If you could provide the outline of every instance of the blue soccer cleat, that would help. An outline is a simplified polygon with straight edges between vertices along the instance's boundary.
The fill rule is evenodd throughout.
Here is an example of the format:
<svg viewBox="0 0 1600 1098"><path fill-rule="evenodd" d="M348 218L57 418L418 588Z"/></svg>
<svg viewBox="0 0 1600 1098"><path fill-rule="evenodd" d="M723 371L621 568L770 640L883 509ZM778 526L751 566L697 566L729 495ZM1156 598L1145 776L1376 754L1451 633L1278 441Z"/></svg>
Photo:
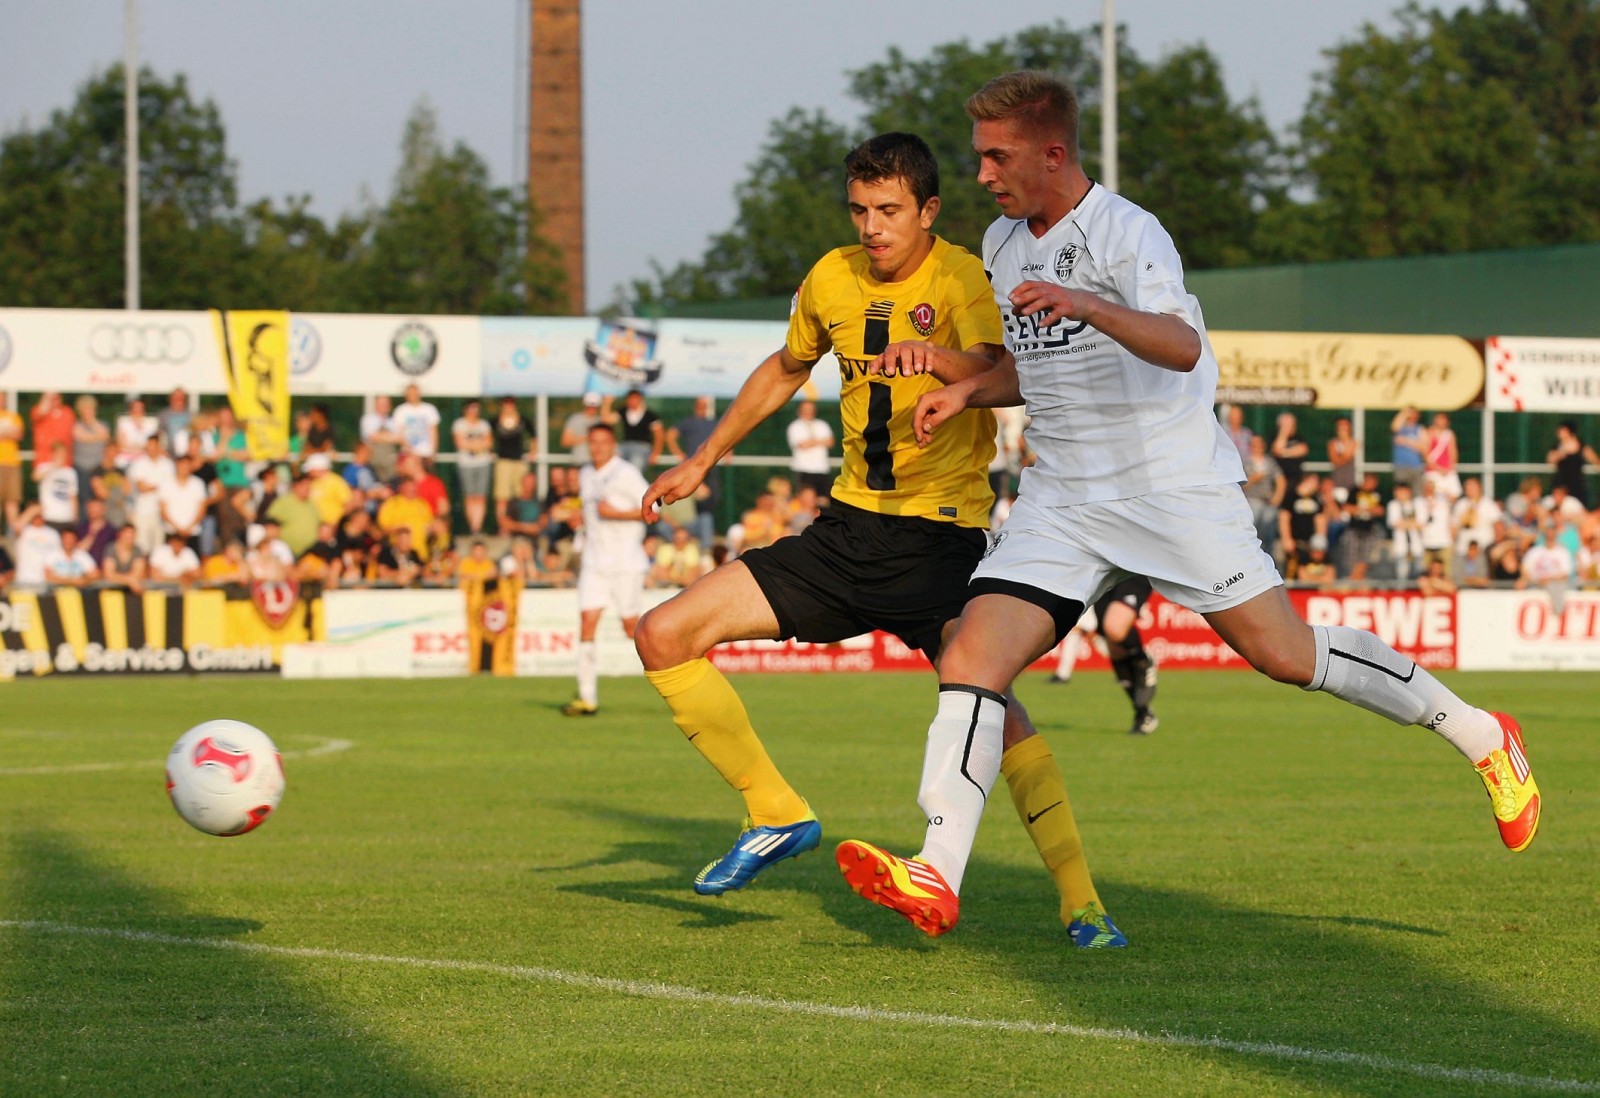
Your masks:
<svg viewBox="0 0 1600 1098"><path fill-rule="evenodd" d="M701 870L694 880L693 889L701 895L716 895L743 888L761 871L780 861L818 848L822 832L814 813L808 811L807 816L799 822L779 827L753 826L749 817L744 820L744 829L730 851Z"/></svg>
<svg viewBox="0 0 1600 1098"><path fill-rule="evenodd" d="M1108 915L1099 910L1098 906L1092 903L1073 912L1071 921L1067 924L1067 931L1075 946L1084 949L1121 948L1128 946L1127 937L1117 928Z"/></svg>

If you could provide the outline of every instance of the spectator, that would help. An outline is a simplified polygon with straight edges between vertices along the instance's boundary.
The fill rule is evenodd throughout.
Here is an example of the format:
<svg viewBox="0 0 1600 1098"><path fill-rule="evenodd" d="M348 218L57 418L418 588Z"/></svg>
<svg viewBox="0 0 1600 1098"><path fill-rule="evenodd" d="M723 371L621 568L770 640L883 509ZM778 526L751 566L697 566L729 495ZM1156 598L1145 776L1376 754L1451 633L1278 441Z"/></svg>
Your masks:
<svg viewBox="0 0 1600 1098"><path fill-rule="evenodd" d="M1536 536L1542 522L1544 493L1539 478L1530 476L1523 479L1516 492L1507 499L1504 512L1509 521L1531 539Z"/></svg>
<svg viewBox="0 0 1600 1098"><path fill-rule="evenodd" d="M1332 587L1337 578L1337 571L1328 559L1329 545L1326 539L1319 535L1313 535L1308 543L1307 558L1300 563L1296 580L1302 585L1324 588Z"/></svg>
<svg viewBox="0 0 1600 1098"><path fill-rule="evenodd" d="M371 464L374 472L381 481L391 481L396 473L399 453L404 440L395 425L392 416L392 400L387 394L379 394L373 397L372 410L363 415L360 422L360 440L370 446Z"/></svg>
<svg viewBox="0 0 1600 1098"><path fill-rule="evenodd" d="M74 429L78 418L65 405L59 392L49 391L43 394L30 413L36 463L54 452L54 447L58 444L62 445L69 456L72 450Z"/></svg>
<svg viewBox="0 0 1600 1098"><path fill-rule="evenodd" d="M457 475L468 529L473 536L480 535L483 530L494 465L494 430L481 414L481 401L469 398L464 407L463 414L452 425L452 437L457 453Z"/></svg>
<svg viewBox="0 0 1600 1098"><path fill-rule="evenodd" d="M1444 595L1455 594L1457 587L1448 574L1444 559L1433 557L1427 560L1425 571L1417 578L1417 589L1425 596Z"/></svg>
<svg viewBox="0 0 1600 1098"><path fill-rule="evenodd" d="M331 459L327 453L312 453L305 461L305 474L309 482L309 498L316 510L320 522L336 527L348 509L354 491L345 478L333 472Z"/></svg>
<svg viewBox="0 0 1600 1098"><path fill-rule="evenodd" d="M1549 494L1540 501L1541 510L1545 519L1552 519L1559 523L1576 525L1586 518L1587 510L1579 500L1569 494L1567 486L1563 484L1554 484Z"/></svg>
<svg viewBox="0 0 1600 1098"><path fill-rule="evenodd" d="M582 409L571 414L564 423L561 439L561 445L570 452L575 466L580 467L589 462L588 433L594 425L613 422L616 418L610 407L610 397L593 391L583 394Z"/></svg>
<svg viewBox="0 0 1600 1098"><path fill-rule="evenodd" d="M1485 546L1477 541L1471 541L1466 544L1464 552L1456 558L1455 577L1460 587L1487 588L1490 582L1489 564Z"/></svg>
<svg viewBox="0 0 1600 1098"><path fill-rule="evenodd" d="M570 565L575 552L576 529L581 522L581 502L578 492L579 469L567 466L555 466L550 469L550 485L544 500L546 526L540 551L541 567L548 573L571 576Z"/></svg>
<svg viewBox="0 0 1600 1098"><path fill-rule="evenodd" d="M1413 495L1418 491L1425 468L1426 443L1420 423L1420 412L1415 406L1408 406L1399 410L1391 422L1392 447L1391 454L1394 481L1397 486L1402 483L1409 485Z"/></svg>
<svg viewBox="0 0 1600 1098"><path fill-rule="evenodd" d="M405 587L417 585L423 573L424 563L412 546L412 536L409 528L402 526L395 530L390 540L378 553L376 563L376 573L378 581L384 584Z"/></svg>
<svg viewBox="0 0 1600 1098"><path fill-rule="evenodd" d="M1521 531L1513 525L1503 521L1496 524L1496 538L1487 551L1490 579L1495 582L1506 582L1518 580L1521 575L1521 555L1525 542Z"/></svg>
<svg viewBox="0 0 1600 1098"><path fill-rule="evenodd" d="M1284 577L1291 581L1298 579L1300 566L1310 558L1310 547L1313 538L1320 539L1326 550L1326 521L1319 492L1320 478L1315 472L1304 472L1296 483L1294 494L1283 504L1279 514L1279 536L1284 555Z"/></svg>
<svg viewBox="0 0 1600 1098"><path fill-rule="evenodd" d="M1367 579L1371 567L1383 558L1383 543L1388 533L1384 520L1386 507L1378 487L1378 476L1368 471L1346 505L1346 530L1339 544L1344 563L1343 572L1354 582L1361 583Z"/></svg>
<svg viewBox="0 0 1600 1098"><path fill-rule="evenodd" d="M202 563L201 581L208 586L236 585L248 586L250 582L250 572L246 562L244 546L236 541L223 542L220 552L205 557Z"/></svg>
<svg viewBox="0 0 1600 1098"><path fill-rule="evenodd" d="M85 518L77 529L79 543L97 564L101 565L107 551L115 539L117 531L107 520L105 503L99 499L91 497L84 502Z"/></svg>
<svg viewBox="0 0 1600 1098"><path fill-rule="evenodd" d="M669 452L680 460L700 449L716 426L713 397L702 395L696 399L693 413L668 429L666 441ZM713 467L695 494L694 501L696 511L692 529L696 540L704 547L712 546L715 533L715 515L721 488L721 467Z"/></svg>
<svg viewBox="0 0 1600 1098"><path fill-rule="evenodd" d="M1025 446L1023 433L1028 420L1024 407L1019 406L991 409L996 417L996 453L989 466L988 477L991 490L997 497L1014 495L1013 489L1016 484L1023 465ZM820 498L827 499L828 491L818 493Z"/></svg>
<svg viewBox="0 0 1600 1098"><path fill-rule="evenodd" d="M1553 484L1563 485L1569 494L1587 509L1589 501L1585 471L1585 464L1600 464L1600 457L1592 447L1578 437L1576 423L1566 419L1558 424L1556 430L1556 445L1548 452L1547 459L1553 467Z"/></svg>
<svg viewBox="0 0 1600 1098"><path fill-rule="evenodd" d="M328 406L322 402L315 402L309 407L304 452L307 456L317 454L331 455L337 450L337 443Z"/></svg>
<svg viewBox="0 0 1600 1098"><path fill-rule="evenodd" d="M181 533L175 530L168 534L166 540L151 553L148 560L149 581L156 583L174 583L185 589L201 578L201 563L197 554Z"/></svg>
<svg viewBox="0 0 1600 1098"><path fill-rule="evenodd" d="M340 582L344 587L360 586L371 577L380 543L375 534L371 515L365 511L356 511L348 515L338 529L338 540L341 559Z"/></svg>
<svg viewBox="0 0 1600 1098"><path fill-rule="evenodd" d="M114 435L114 443L118 456L117 465L125 469L134 461L148 452L147 441L153 436L159 439L160 425L156 417L147 414L143 400L135 396L129 399L126 412L116 420Z"/></svg>
<svg viewBox="0 0 1600 1098"><path fill-rule="evenodd" d="M295 555L289 546L282 538L280 525L275 518L267 516L259 526L259 536L246 553L246 563L253 580L269 581L286 579L292 573L295 563Z"/></svg>
<svg viewBox="0 0 1600 1098"><path fill-rule="evenodd" d="M396 493L382 504L377 515L377 524L383 536L392 541L394 533L400 529L407 529L412 533L407 545L419 544L425 540L428 526L434 516L432 508L418 494L415 478L402 475Z"/></svg>
<svg viewBox="0 0 1600 1098"><path fill-rule="evenodd" d="M501 576L519 578L525 586L537 585L543 581L535 553L534 543L528 538L519 536L512 538L508 552L502 557L499 566Z"/></svg>
<svg viewBox="0 0 1600 1098"><path fill-rule="evenodd" d="M1318 494L1325 522L1326 542L1326 555L1331 565L1335 560L1339 544L1347 528L1348 523L1345 515L1344 500L1348 498L1348 493L1338 488L1329 477L1321 477L1319 483Z"/></svg>
<svg viewBox="0 0 1600 1098"><path fill-rule="evenodd" d="M1277 462L1291 491L1300 484L1304 465L1310 453L1310 445L1298 433L1297 419L1294 413L1285 411L1277 416L1277 432L1270 448L1271 455Z"/></svg>
<svg viewBox="0 0 1600 1098"><path fill-rule="evenodd" d="M671 541L663 543L653 556L650 577L651 585L655 587L684 587L691 583L706 571L707 559L687 528L679 527L673 531Z"/></svg>
<svg viewBox="0 0 1600 1098"><path fill-rule="evenodd" d="M659 415L648 407L644 393L635 387L626 394L618 426L620 435L619 452L623 458L642 472L649 466L659 461L664 444L664 427Z"/></svg>
<svg viewBox="0 0 1600 1098"><path fill-rule="evenodd" d="M1593 529L1587 534L1575 560L1577 582L1586 590L1593 590L1600 585L1600 529Z"/></svg>
<svg viewBox="0 0 1600 1098"><path fill-rule="evenodd" d="M1345 502L1357 487L1356 467L1359 445L1353 434L1352 421L1348 416L1338 416L1334 424L1334 435L1327 441L1327 456L1331 467L1329 477L1335 488L1345 493L1341 503Z"/></svg>
<svg viewBox="0 0 1600 1098"><path fill-rule="evenodd" d="M218 479L226 492L253 485L249 470L250 454L247 431L237 422L231 409L225 406L217 411L215 425L216 448L213 458Z"/></svg>
<svg viewBox="0 0 1600 1098"><path fill-rule="evenodd" d="M453 538L448 520L437 518L428 524L426 541L420 552L424 562L423 580L434 583L449 583L454 579L458 558L453 543Z"/></svg>
<svg viewBox="0 0 1600 1098"><path fill-rule="evenodd" d="M352 491L362 493L367 501L386 499L390 490L380 479L372 461L370 444L363 441L356 444L352 453L352 459L342 470L342 478Z"/></svg>
<svg viewBox="0 0 1600 1098"><path fill-rule="evenodd" d="M1242 407L1236 404L1228 404L1225 409L1225 433L1239 454L1241 461L1248 461L1251 451L1251 441L1257 436L1244 424L1244 413Z"/></svg>
<svg viewBox="0 0 1600 1098"><path fill-rule="evenodd" d="M209 504L207 491L201 479L193 473L193 461L188 457L179 457L175 463L173 477L158 488L157 495L162 522L168 534L176 533L198 556L200 527Z"/></svg>
<svg viewBox="0 0 1600 1098"><path fill-rule="evenodd" d="M1541 531L1541 541L1523 554L1521 575L1515 583L1518 590L1533 586L1544 588L1549 597L1553 611L1558 614L1562 612L1566 595L1576 570L1572 554L1559 540L1557 526L1553 522L1545 524Z"/></svg>
<svg viewBox="0 0 1600 1098"><path fill-rule="evenodd" d="M1481 481L1475 477L1469 477L1463 482L1463 494L1453 505L1451 518L1455 536L1455 551L1458 556L1464 556L1468 545L1477 544L1484 550L1492 543L1496 524L1502 517L1501 507L1494 501L1484 497Z"/></svg>
<svg viewBox="0 0 1600 1098"><path fill-rule="evenodd" d="M498 564L489 556L487 544L482 538L474 538L470 544L467 556L461 560L457 569L457 578L462 587L473 581L482 581L498 577L501 573Z"/></svg>
<svg viewBox="0 0 1600 1098"><path fill-rule="evenodd" d="M0 543L0 592L4 592L11 584L15 577L15 563L3 543Z"/></svg>
<svg viewBox="0 0 1600 1098"><path fill-rule="evenodd" d="M89 492L92 497L103 502L106 509L106 519L116 529L131 522L133 506L133 490L125 472L117 466L114 453L108 451L102 466L89 482Z"/></svg>
<svg viewBox="0 0 1600 1098"><path fill-rule="evenodd" d="M43 587L46 583L45 565L61 548L60 533L46 523L38 504L31 504L19 514L19 526L14 536L15 572L15 583L20 586Z"/></svg>
<svg viewBox="0 0 1600 1098"><path fill-rule="evenodd" d="M532 424L518 407L514 397L506 395L501 397L497 414L492 426L495 458L494 468L493 493L496 503L497 530L502 534L515 533L508 529L510 501L517 496L528 468L528 457L535 435Z"/></svg>
<svg viewBox="0 0 1600 1098"><path fill-rule="evenodd" d="M319 525L316 539L297 560L295 574L300 583L320 584L326 587L335 587L339 585L342 562L342 554L336 527L334 523L324 522Z"/></svg>
<svg viewBox="0 0 1600 1098"><path fill-rule="evenodd" d="M145 438L143 452L127 465L127 476L134 489L133 524L136 530L139 549L146 557L164 540L159 494L162 487L172 481L176 475L175 464L164 452L159 434L153 433Z"/></svg>
<svg viewBox="0 0 1600 1098"><path fill-rule="evenodd" d="M798 536L819 517L821 509L819 495L811 485L802 485L796 493L790 507L790 516L786 533L791 536Z"/></svg>
<svg viewBox="0 0 1600 1098"><path fill-rule="evenodd" d="M395 431L399 435L404 449L420 458L431 459L438 453L438 428L442 418L435 406L422 400L419 386L412 384L406 388L404 401L394 409L390 418Z"/></svg>
<svg viewBox="0 0 1600 1098"><path fill-rule="evenodd" d="M524 471L514 496L501 502L500 532L509 536L536 539L543 533L547 522L537 490L537 476L532 472Z"/></svg>
<svg viewBox="0 0 1600 1098"><path fill-rule="evenodd" d="M435 517L448 517L451 511L451 504L448 492L443 482L435 473L431 463L415 455L402 455L400 466L403 474L410 476L416 483L417 494L429 507Z"/></svg>
<svg viewBox="0 0 1600 1098"><path fill-rule="evenodd" d="M148 575L147 559L137 548L134 529L130 524L117 527L115 537L102 562L102 574L105 582L127 588L135 593L141 592Z"/></svg>
<svg viewBox="0 0 1600 1098"><path fill-rule="evenodd" d="M1423 518L1410 482L1400 481L1395 484L1394 495L1387 505L1387 525L1393 537L1392 555L1397 579L1403 582L1422 571L1423 549L1421 537Z"/></svg>
<svg viewBox="0 0 1600 1098"><path fill-rule="evenodd" d="M245 543L250 526L256 521L257 516L253 494L249 487L240 487L224 493L215 508L218 542L224 546L230 542Z"/></svg>
<svg viewBox="0 0 1600 1098"><path fill-rule="evenodd" d="M294 479L291 491L276 498L265 514L279 524L282 539L295 559L315 541L321 520L318 510L311 500L311 484L309 476L301 475Z"/></svg>
<svg viewBox="0 0 1600 1098"><path fill-rule="evenodd" d="M741 553L752 548L763 548L770 545L787 533L787 509L770 488L759 494L752 508L744 512L738 531L730 530L729 539L735 553Z"/></svg>
<svg viewBox="0 0 1600 1098"><path fill-rule="evenodd" d="M36 460L33 477L38 489L38 501L46 522L58 532L70 529L75 532L79 519L79 492L77 475L69 459L71 445L58 441L51 444L48 460Z"/></svg>
<svg viewBox="0 0 1600 1098"><path fill-rule="evenodd" d="M833 431L826 421L818 418L815 402L803 399L798 406L796 419L789 423L786 434L791 456L789 466L797 485L813 487L820 498L828 496L832 483L831 450L835 442Z"/></svg>
<svg viewBox="0 0 1600 1098"><path fill-rule="evenodd" d="M63 586L82 587L98 578L99 570L93 559L80 544L75 530L69 529L60 532L59 548L45 560L45 581L52 586Z"/></svg>
<svg viewBox="0 0 1600 1098"><path fill-rule="evenodd" d="M192 414L189 406L187 394L183 389L177 388L170 393L166 405L155 417L166 450L171 454L180 455L187 453Z"/></svg>
<svg viewBox="0 0 1600 1098"><path fill-rule="evenodd" d="M1451 504L1463 494L1463 488L1459 474L1459 446L1448 415L1441 412L1434 415L1431 427L1425 433L1425 476L1432 478L1438 486L1440 495Z"/></svg>
<svg viewBox="0 0 1600 1098"><path fill-rule="evenodd" d="M1251 434L1248 441L1249 451L1244 463L1246 478L1243 489L1251 508L1258 537L1265 551L1271 553L1277 541L1279 513L1287 491L1287 484L1280 466L1268 453L1266 439Z"/></svg>
<svg viewBox="0 0 1600 1098"><path fill-rule="evenodd" d="M78 397L74 405L77 417L73 431L72 464L77 473L80 492L80 505L90 497L89 488L92 478L103 466L107 452L110 448L111 433L109 427L97 417L97 403L94 396L86 394Z"/></svg>
<svg viewBox="0 0 1600 1098"><path fill-rule="evenodd" d="M1424 558L1424 563L1435 560L1443 561L1447 570L1452 563L1454 535L1451 514L1451 503L1439 489L1434 480L1424 477L1421 495L1417 502L1417 508L1422 525L1420 535Z"/></svg>
<svg viewBox="0 0 1600 1098"><path fill-rule="evenodd" d="M23 487L21 461L21 447L24 434L23 423L20 416L8 407L8 394L0 388L0 507L4 525L0 529L0 533L14 532L17 528L23 497Z"/></svg>

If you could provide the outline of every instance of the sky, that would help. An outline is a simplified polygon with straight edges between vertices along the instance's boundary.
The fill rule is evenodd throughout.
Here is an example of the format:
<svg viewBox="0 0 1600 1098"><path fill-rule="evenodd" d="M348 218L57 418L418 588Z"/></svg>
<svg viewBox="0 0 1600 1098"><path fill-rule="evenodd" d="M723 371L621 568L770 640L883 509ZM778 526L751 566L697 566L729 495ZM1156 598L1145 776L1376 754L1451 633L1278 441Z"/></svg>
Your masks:
<svg viewBox="0 0 1600 1098"><path fill-rule="evenodd" d="M612 301L630 280L702 255L709 237L733 224L735 188L759 153L772 123L797 105L854 125L862 111L847 94L848 72L885 58L891 46L918 58L939 44L965 39L978 45L1057 18L1073 29L1099 24L1102 0L1019 5L1013 18L970 0L811 0L785 4L753 0L585 0L583 8L587 303L592 310ZM314 211L327 219L385 199L391 190L405 118L424 97L435 107L446 142L464 141L486 160L497 183L517 182L525 99L518 32L526 0L137 0L140 61L166 79L183 72L194 95L219 105L244 201L309 194ZM1400 0L1349 0L1333 5L1260 0L1119 0L1116 11L1135 52L1147 60L1200 41L1219 57L1233 97L1256 97L1268 122L1280 131L1301 114L1327 49L1355 37L1366 22L1391 30ZM52 111L69 106L83 81L122 59L125 0L0 0L0 134L44 125Z"/></svg>

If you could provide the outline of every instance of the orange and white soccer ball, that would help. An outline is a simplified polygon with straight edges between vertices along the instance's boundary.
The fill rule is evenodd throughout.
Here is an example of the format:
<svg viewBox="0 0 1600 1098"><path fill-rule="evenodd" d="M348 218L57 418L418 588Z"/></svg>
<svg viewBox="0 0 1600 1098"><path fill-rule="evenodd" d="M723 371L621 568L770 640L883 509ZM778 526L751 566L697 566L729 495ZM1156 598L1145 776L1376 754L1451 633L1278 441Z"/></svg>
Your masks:
<svg viewBox="0 0 1600 1098"><path fill-rule="evenodd" d="M199 830L217 836L242 835L260 826L276 810L286 786L281 758L270 737L254 726L235 720L213 720L201 724L184 733L172 748L166 764L166 787L173 806L184 820Z"/></svg>

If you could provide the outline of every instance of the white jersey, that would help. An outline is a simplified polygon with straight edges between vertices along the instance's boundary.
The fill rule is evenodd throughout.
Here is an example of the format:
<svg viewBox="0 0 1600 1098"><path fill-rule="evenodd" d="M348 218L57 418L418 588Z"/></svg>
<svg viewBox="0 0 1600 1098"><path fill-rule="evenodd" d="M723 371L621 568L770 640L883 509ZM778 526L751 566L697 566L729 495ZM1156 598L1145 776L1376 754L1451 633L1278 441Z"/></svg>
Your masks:
<svg viewBox="0 0 1600 1098"><path fill-rule="evenodd" d="M1094 183L1077 208L1036 239L1024 221L1000 218L984 234L983 257L1004 322L1006 346L1014 354L1029 421L1025 437L1038 462L1022 472L1019 494L1047 507L1130 498L1173 488L1243 482L1244 476L1238 453L1213 414L1218 371L1198 302L1183 286L1181 261L1169 235L1149 212ZM1179 316L1198 332L1203 350L1192 372L1181 373L1148 364L1084 322L1064 320L1048 328L1012 311L1008 295L1023 281L1055 282L1140 311Z"/></svg>
<svg viewBox="0 0 1600 1098"><path fill-rule="evenodd" d="M585 464L580 471L580 495L583 512L583 531L582 570L612 573L621 572L646 572L650 566L642 545L646 529L642 521L601 518L598 505L603 501L614 509L637 510L649 486L640 472L631 463L615 456L600 468Z"/></svg>

